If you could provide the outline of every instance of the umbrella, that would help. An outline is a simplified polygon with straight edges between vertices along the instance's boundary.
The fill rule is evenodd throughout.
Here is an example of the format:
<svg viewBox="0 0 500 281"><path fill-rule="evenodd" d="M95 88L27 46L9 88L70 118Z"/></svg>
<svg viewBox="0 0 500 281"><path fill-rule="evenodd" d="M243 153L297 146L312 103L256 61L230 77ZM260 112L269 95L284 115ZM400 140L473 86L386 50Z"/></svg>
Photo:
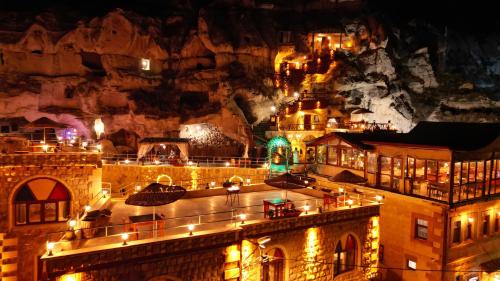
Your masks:
<svg viewBox="0 0 500 281"><path fill-rule="evenodd" d="M360 184L364 183L368 180L347 170L344 170L338 174L334 176L329 178L330 181L339 183L343 183ZM344 197L344 206L345 204L345 195ZM359 199L359 192L358 194L358 201Z"/></svg>
<svg viewBox="0 0 500 281"><path fill-rule="evenodd" d="M368 180L347 170L344 170L338 174L334 176L329 178L329 180L333 182L346 183L350 183L355 184L364 183Z"/></svg>
<svg viewBox="0 0 500 281"><path fill-rule="evenodd" d="M287 190L292 189L296 189L307 188L311 182L316 182L314 178L298 175L293 175L289 173L285 173L283 174L263 181L268 185L279 188L285 190L285 197L287 197Z"/></svg>
<svg viewBox="0 0 500 281"><path fill-rule="evenodd" d="M178 200L185 195L186 191L183 187L179 186L171 186L165 185L158 183L151 183L141 191L137 193L131 195L127 198L125 202L127 205L144 206L153 206L153 220L156 220L155 207L169 204L174 202Z"/></svg>
<svg viewBox="0 0 500 281"><path fill-rule="evenodd" d="M354 110L350 113L355 114L369 114L373 113L373 112L365 108L359 108Z"/></svg>

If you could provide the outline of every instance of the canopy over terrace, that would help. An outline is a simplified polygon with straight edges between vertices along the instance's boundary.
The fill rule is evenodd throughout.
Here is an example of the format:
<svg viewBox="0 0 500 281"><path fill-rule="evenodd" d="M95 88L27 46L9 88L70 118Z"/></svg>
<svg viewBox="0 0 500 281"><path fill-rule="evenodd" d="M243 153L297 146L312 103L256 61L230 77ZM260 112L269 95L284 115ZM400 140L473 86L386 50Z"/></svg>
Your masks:
<svg viewBox="0 0 500 281"><path fill-rule="evenodd" d="M137 155L138 159L142 158L156 146L159 145L174 145L178 147L180 151L180 156L181 160L186 161L189 156L189 139L185 138L158 137L148 137L142 139L139 143L138 153Z"/></svg>

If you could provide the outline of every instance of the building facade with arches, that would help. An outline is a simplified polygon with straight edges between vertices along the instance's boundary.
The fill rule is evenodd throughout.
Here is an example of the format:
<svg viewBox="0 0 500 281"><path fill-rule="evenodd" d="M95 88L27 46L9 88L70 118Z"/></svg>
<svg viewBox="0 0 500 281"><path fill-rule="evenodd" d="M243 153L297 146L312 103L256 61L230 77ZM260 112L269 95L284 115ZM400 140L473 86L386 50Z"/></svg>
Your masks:
<svg viewBox="0 0 500 281"><path fill-rule="evenodd" d="M68 220L75 217L83 210L84 206L96 199L101 190L102 167L100 156L96 154L38 154L26 156L22 155L0 155L0 188L0 242L5 246L0 248L0 262L4 271L2 277L17 276L18 280L32 280L37 269L36 258L44 253L47 234L51 232L62 231L68 228Z"/></svg>

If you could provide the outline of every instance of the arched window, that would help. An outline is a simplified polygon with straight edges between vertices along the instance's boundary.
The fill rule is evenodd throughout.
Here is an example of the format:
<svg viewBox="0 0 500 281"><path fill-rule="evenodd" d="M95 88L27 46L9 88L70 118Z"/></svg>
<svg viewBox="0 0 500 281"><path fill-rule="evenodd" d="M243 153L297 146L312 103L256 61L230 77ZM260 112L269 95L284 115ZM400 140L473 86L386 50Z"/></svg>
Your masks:
<svg viewBox="0 0 500 281"><path fill-rule="evenodd" d="M334 277L342 273L353 270L355 267L356 263L357 243L355 239L352 235L348 235L345 241L345 248L342 248L342 244L339 240L335 249L334 258Z"/></svg>
<svg viewBox="0 0 500 281"><path fill-rule="evenodd" d="M34 224L56 222L66 221L69 217L70 200L71 200L68 189L61 183L55 180L47 178L36 178L38 179L31 180L23 184L16 193L14 197L14 219L16 225Z"/></svg>
<svg viewBox="0 0 500 281"><path fill-rule="evenodd" d="M267 254L269 258L268 262L263 263L262 267L263 281L284 281L285 269L285 258L284 254L282 250L278 248L275 248L270 250Z"/></svg>
<svg viewBox="0 0 500 281"><path fill-rule="evenodd" d="M356 258L357 244L355 239L352 235L348 235L346 241L345 247L346 255L346 271L349 271L354 269L356 264Z"/></svg>
<svg viewBox="0 0 500 281"><path fill-rule="evenodd" d="M342 246L341 241L338 241L337 245L335 249L334 258L334 276L336 276L343 272L344 271L345 259L345 254L342 249Z"/></svg>

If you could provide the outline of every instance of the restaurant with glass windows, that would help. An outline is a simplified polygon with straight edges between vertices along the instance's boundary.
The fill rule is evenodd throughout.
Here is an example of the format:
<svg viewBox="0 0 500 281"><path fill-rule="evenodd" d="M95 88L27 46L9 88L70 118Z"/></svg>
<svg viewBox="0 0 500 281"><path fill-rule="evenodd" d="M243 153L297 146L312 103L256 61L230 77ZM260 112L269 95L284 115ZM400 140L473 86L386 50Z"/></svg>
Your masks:
<svg viewBox="0 0 500 281"><path fill-rule="evenodd" d="M498 123L485 124L427 122L420 122L410 133L400 134L389 133L385 134L357 133L331 133L308 143L309 147L314 149L316 164L334 166L363 171L364 176L367 180L367 185L403 194L425 198L446 203L455 204L492 196L500 195L500 127Z"/></svg>

